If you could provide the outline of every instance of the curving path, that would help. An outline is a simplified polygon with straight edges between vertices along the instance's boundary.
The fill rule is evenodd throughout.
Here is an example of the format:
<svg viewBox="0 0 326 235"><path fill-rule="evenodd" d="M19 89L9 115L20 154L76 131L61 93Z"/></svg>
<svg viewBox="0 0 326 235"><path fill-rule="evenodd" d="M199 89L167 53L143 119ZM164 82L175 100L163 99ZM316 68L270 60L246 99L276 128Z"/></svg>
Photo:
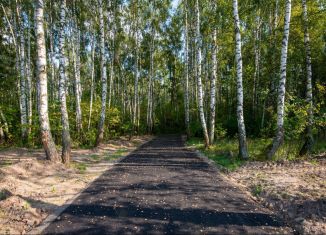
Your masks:
<svg viewBox="0 0 326 235"><path fill-rule="evenodd" d="M185 148L181 136L170 135L156 138L141 147L105 173L88 187L60 216L45 229L44 234L179 234L286 234L292 232L282 222L268 211L251 200L239 189L225 180L214 166L208 163L191 150Z"/></svg>

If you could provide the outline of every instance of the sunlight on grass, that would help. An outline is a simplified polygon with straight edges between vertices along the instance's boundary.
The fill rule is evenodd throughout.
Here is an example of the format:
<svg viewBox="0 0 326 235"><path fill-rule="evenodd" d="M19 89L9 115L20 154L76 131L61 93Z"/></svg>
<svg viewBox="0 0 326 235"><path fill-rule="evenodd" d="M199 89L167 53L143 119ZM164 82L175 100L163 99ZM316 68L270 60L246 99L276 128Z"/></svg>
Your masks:
<svg viewBox="0 0 326 235"><path fill-rule="evenodd" d="M113 161L125 155L128 151L128 149L118 149L117 151L112 154L107 154L109 155L104 156L103 160L108 161Z"/></svg>
<svg viewBox="0 0 326 235"><path fill-rule="evenodd" d="M226 168L231 171L236 169L244 163L244 161L238 158L238 139L222 139L218 140L211 146L207 149L204 148L204 143L202 139L198 138L192 138L187 141L187 145L195 148L199 150L206 156L217 164L222 166ZM247 139L248 145L248 150L250 158L249 160L260 161L264 161L267 159L266 154L266 150L272 142L272 138L267 139ZM302 145L300 141L295 140L291 141L286 141L280 148L276 154L273 160L294 160L298 158L298 154ZM326 146L324 142L320 141L315 143L314 149L314 153L320 153L325 152Z"/></svg>

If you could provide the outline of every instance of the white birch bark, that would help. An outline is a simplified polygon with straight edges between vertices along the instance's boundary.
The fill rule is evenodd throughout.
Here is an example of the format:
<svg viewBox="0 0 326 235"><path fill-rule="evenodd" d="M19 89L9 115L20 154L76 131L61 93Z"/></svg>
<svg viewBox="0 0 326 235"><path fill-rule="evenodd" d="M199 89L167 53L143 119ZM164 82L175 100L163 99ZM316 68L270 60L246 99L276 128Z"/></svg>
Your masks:
<svg viewBox="0 0 326 235"><path fill-rule="evenodd" d="M78 29L75 30L76 36L76 41L74 53L75 75L75 85L76 105L76 122L77 132L79 135L82 129L82 115L81 102L82 90L81 86L80 69L80 30Z"/></svg>
<svg viewBox="0 0 326 235"><path fill-rule="evenodd" d="M39 92L39 115L41 136L43 147L45 151L47 159L53 161L59 161L59 157L51 134L48 113L48 101L47 84L46 61L46 50L44 30L44 9L43 11L44 4L43 0L35 0L35 30L36 36L37 58L36 62L37 68L37 73Z"/></svg>
<svg viewBox="0 0 326 235"><path fill-rule="evenodd" d="M60 17L59 40L59 57L60 55L59 64L59 71L60 75L59 84L60 110L61 109L62 132L62 162L68 165L70 161L71 147L70 132L67 108L66 101L66 79L67 81L66 74L66 66L65 47L64 49L65 43L65 26L66 22L65 18L66 12L66 0L61 0L60 13Z"/></svg>
<svg viewBox="0 0 326 235"><path fill-rule="evenodd" d="M209 134L210 142L211 146L214 142L215 132L215 125L216 105L216 93L217 65L217 30L215 27L213 35L213 42L212 61L212 72L210 84L210 110L209 129Z"/></svg>
<svg viewBox="0 0 326 235"><path fill-rule="evenodd" d="M200 24L200 23L199 0L196 0L196 8L195 6L196 12L196 40L197 60L197 84L198 100L198 104L200 119L203 131L205 142L205 146L208 147L209 145L209 139L206 122L204 111L203 96L202 77L201 79L202 73L202 58L201 45Z"/></svg>
<svg viewBox="0 0 326 235"><path fill-rule="evenodd" d="M96 142L96 146L98 146L102 143L104 136L104 127L106 115L107 85L107 74L106 65L105 44L105 31L104 27L103 6L103 2L104 1L100 0L98 1L99 5L99 11L100 31L100 41L101 61L100 63L101 71L102 95L101 100L102 104L101 105L101 110L97 136Z"/></svg>
<svg viewBox="0 0 326 235"><path fill-rule="evenodd" d="M284 30L282 44L281 56L280 77L278 92L277 109L277 130L276 135L273 141L272 146L267 155L270 160L282 144L284 139L284 115L285 99L286 71L287 65L288 43L290 30L291 8L291 0L286 0L286 9L284 21Z"/></svg>
<svg viewBox="0 0 326 235"><path fill-rule="evenodd" d="M88 130L90 129L92 114L93 105L94 89L94 82L95 64L95 37L93 37L92 39L92 43L91 60L91 84L90 101L89 115L88 126Z"/></svg>
<svg viewBox="0 0 326 235"><path fill-rule="evenodd" d="M134 98L133 111L132 116L133 114L133 130L135 134L136 132L137 129L138 131L137 118L138 105L139 97L138 90L139 72L138 68L139 60L139 54L138 50L139 44L138 25L138 20L136 20L135 31L136 48L135 49L135 72L134 91Z"/></svg>
<svg viewBox="0 0 326 235"><path fill-rule="evenodd" d="M153 24L152 26L151 37L152 37L151 41L150 50L150 69L149 73L148 90L147 99L148 97L147 112L147 127L148 133L152 133L153 127L153 88L154 64L154 38L155 32Z"/></svg>
<svg viewBox="0 0 326 235"><path fill-rule="evenodd" d="M188 43L189 43L188 36L188 5L186 0L185 5L185 10L184 8L185 14L185 50L184 54L185 66L185 92L184 96L185 114L185 123L187 136L189 139L190 135L190 123L189 104L189 68Z"/></svg>
<svg viewBox="0 0 326 235"><path fill-rule="evenodd" d="M308 106L308 124L306 129L306 133L305 142L300 151L300 155L304 155L311 152L313 145L314 141L312 132L313 122L313 104L312 83L312 73L311 56L310 39L308 27L308 13L306 0L302 0L303 17L304 25L304 40L306 56L306 81L306 99Z"/></svg>
<svg viewBox="0 0 326 235"><path fill-rule="evenodd" d="M17 13L20 19L19 27L20 49L20 102L20 107L21 125L22 139L23 143L27 143L28 141L28 120L27 97L26 76L26 71L25 52L25 48L24 27L24 20L19 6L17 6Z"/></svg>
<svg viewBox="0 0 326 235"><path fill-rule="evenodd" d="M27 34L28 40L27 46L28 44L27 53L27 67L26 73L27 81L26 85L27 89L27 101L28 119L28 126L29 124L28 132L28 136L31 132L32 124L32 116L33 112L32 101L32 83L31 64L31 43L30 26L30 22L29 20L28 26L28 30Z"/></svg>
<svg viewBox="0 0 326 235"><path fill-rule="evenodd" d="M240 29L240 22L238 10L238 2L237 0L233 0L233 13L235 28L235 33L236 55L235 55L237 70L237 115L238 127L239 149L239 156L244 159L248 159L248 155L246 139L246 133L244 120L243 109L243 84L242 80L243 80L242 58L242 54L241 49L242 45Z"/></svg>
<svg viewBox="0 0 326 235"><path fill-rule="evenodd" d="M260 31L261 21L259 12L257 16L255 21L256 27L254 31L255 45L254 44L255 63L254 79L253 84L252 104L253 115L255 119L257 100L257 89L259 81L260 75Z"/></svg>

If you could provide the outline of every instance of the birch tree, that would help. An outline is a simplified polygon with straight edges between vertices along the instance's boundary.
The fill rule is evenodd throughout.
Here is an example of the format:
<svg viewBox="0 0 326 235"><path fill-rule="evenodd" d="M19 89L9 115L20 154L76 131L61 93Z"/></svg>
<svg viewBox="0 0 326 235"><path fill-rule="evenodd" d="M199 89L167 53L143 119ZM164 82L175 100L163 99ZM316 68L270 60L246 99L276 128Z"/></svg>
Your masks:
<svg viewBox="0 0 326 235"><path fill-rule="evenodd" d="M76 25L75 34L76 34L75 39L75 44L74 57L75 77L75 85L76 105L76 125L78 134L80 134L80 133L82 129L82 115L81 102L82 90L81 86L80 69L81 66L80 61L80 31ZM76 19L76 23L77 25L77 21Z"/></svg>
<svg viewBox="0 0 326 235"><path fill-rule="evenodd" d="M35 0L35 27L36 39L37 57L36 61L37 69L37 75L39 87L39 115L41 138L42 142L46 155L46 159L53 161L59 161L59 157L54 143L50 129L49 119L48 112L48 98L47 87L46 54L46 50L44 30L44 4L43 0Z"/></svg>
<svg viewBox="0 0 326 235"><path fill-rule="evenodd" d="M238 10L238 2L237 0L233 0L233 13L235 28L235 48L236 46L235 53L236 53L235 57L236 61L237 79L237 117L238 127L239 149L239 156L244 159L248 159L248 155L246 139L246 133L244 120L243 107L243 84L242 80L243 80L242 58L242 54L241 49L242 45L240 29L240 22Z"/></svg>
<svg viewBox="0 0 326 235"><path fill-rule="evenodd" d="M98 0L99 8L100 33L100 42L101 60L100 64L101 74L102 92L101 103L102 101L101 108L100 117L96 142L96 146L98 146L102 143L104 136L104 127L106 115L106 110L107 90L107 74L106 65L105 44L105 34L104 23L103 8L103 4L102 0Z"/></svg>
<svg viewBox="0 0 326 235"><path fill-rule="evenodd" d="M206 122L204 111L203 92L202 77L201 79L202 73L202 60L201 45L200 24L200 19L199 2L200 1L196 0L196 4L195 8L196 12L196 38L197 62L197 76L198 102L199 114L202 127L205 141L205 146L208 147L209 145L209 139Z"/></svg>
<svg viewBox="0 0 326 235"><path fill-rule="evenodd" d="M284 140L284 115L285 99L285 95L286 89L285 91L286 79L287 59L288 49L288 45L290 29L291 9L291 0L286 0L286 6L284 22L284 28L282 44L281 57L280 76L278 92L277 107L277 128L276 135L273 141L271 148L267 154L269 159L272 159L276 152L282 144Z"/></svg>
<svg viewBox="0 0 326 235"><path fill-rule="evenodd" d="M215 25L213 32L212 38L213 38L212 62L212 71L210 85L210 117L209 122L210 120L209 127L209 134L210 144L214 143L215 128L216 102L216 90L217 62L217 30ZM216 3L214 3L213 9L216 10Z"/></svg>
<svg viewBox="0 0 326 235"><path fill-rule="evenodd" d="M188 1L186 0L184 5L185 19L184 18L185 24L184 34L185 36L185 43L184 47L185 49L184 53L185 69L185 85L184 83L185 89L184 99L185 113L185 123L187 136L189 139L190 135L190 123L189 104L189 61L188 48L189 44L188 35Z"/></svg>
<svg viewBox="0 0 326 235"><path fill-rule="evenodd" d="M28 118L27 99L26 74L25 53L25 40L24 31L25 27L24 24L25 24L23 15L21 11L21 7L17 2L17 15L19 19L19 32L20 46L19 50L20 58L20 87L19 85L20 91L20 110L22 139L23 143L27 143L28 141Z"/></svg>
<svg viewBox="0 0 326 235"><path fill-rule="evenodd" d="M304 40L306 59L305 57L306 67L306 99L308 106L308 124L306 130L305 142L300 151L300 155L304 155L310 152L311 152L313 145L314 141L312 132L313 122L313 104L312 83L312 73L311 56L310 39L308 27L308 13L306 0L302 0L303 17L304 25Z"/></svg>
<svg viewBox="0 0 326 235"><path fill-rule="evenodd" d="M60 56L59 63L59 72L60 74L59 87L60 107L61 111L62 133L62 162L68 165L70 161L71 147L70 132L68 116L66 101L66 66L65 47L64 49L65 43L65 26L66 22L65 18L66 12L66 0L61 0L60 13L60 18L59 41L59 52Z"/></svg>

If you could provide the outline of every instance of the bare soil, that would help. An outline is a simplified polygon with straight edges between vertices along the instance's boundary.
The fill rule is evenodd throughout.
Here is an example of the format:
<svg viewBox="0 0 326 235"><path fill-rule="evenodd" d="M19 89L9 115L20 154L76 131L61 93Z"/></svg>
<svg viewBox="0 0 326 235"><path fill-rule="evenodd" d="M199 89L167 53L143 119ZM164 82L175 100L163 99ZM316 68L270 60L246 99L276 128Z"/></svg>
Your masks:
<svg viewBox="0 0 326 235"><path fill-rule="evenodd" d="M270 209L274 210L280 215L300 234L326 234L326 155L307 160L275 162L276 163L249 162L234 172L229 173L227 176L237 183L240 184L249 191L254 199L260 202Z"/></svg>
<svg viewBox="0 0 326 235"><path fill-rule="evenodd" d="M93 181L105 171L113 165L116 160L126 155L140 145L152 138L149 136L142 136L140 137L134 137L130 142L128 138L122 138L110 141L106 144L96 149L78 149L72 151L72 165L68 168L59 163L51 163L45 160L43 150L34 150L19 148L13 148L0 151L0 234L24 234L39 224L50 214L60 206L84 189L89 183Z"/></svg>

